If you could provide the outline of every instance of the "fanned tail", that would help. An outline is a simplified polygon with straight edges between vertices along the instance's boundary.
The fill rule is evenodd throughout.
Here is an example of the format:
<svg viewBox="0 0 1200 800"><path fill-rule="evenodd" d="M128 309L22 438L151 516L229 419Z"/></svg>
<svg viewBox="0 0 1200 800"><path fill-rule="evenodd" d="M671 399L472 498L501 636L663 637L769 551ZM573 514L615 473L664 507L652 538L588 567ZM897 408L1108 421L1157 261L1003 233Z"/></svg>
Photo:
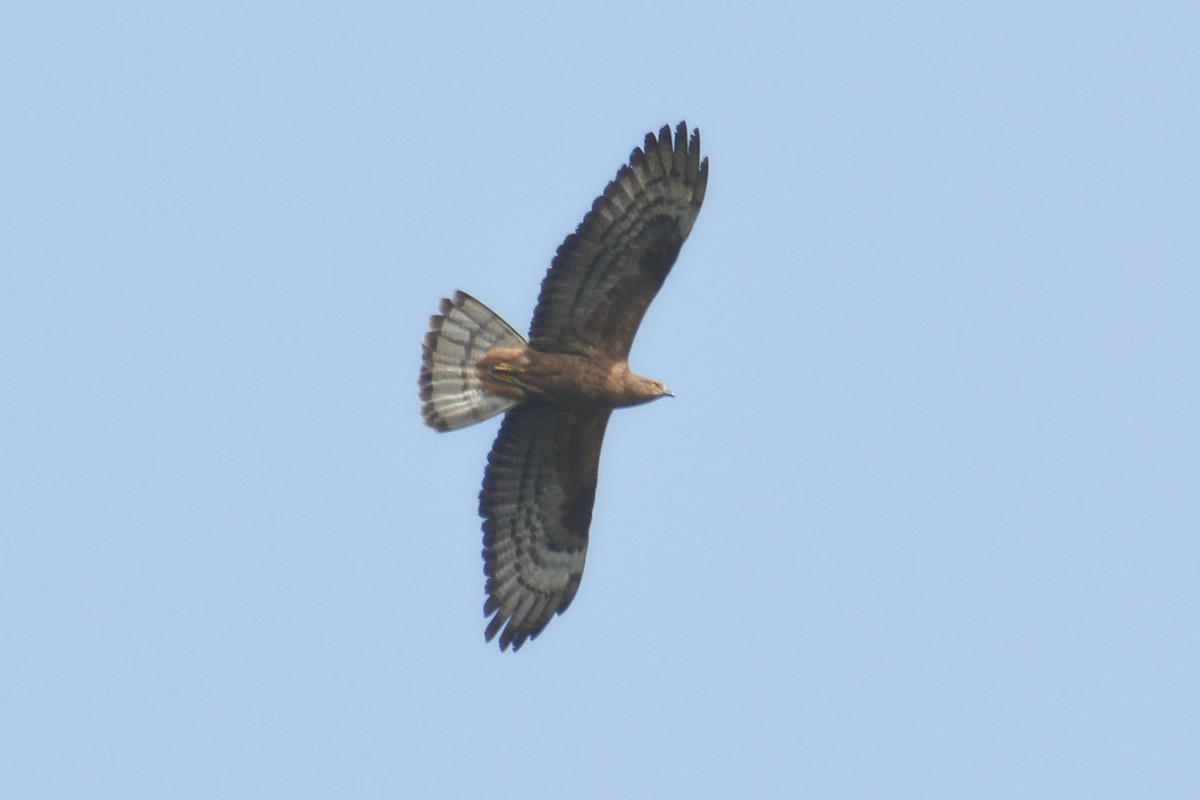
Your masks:
<svg viewBox="0 0 1200 800"><path fill-rule="evenodd" d="M506 411L520 401L486 392L476 370L477 361L496 347L525 347L526 341L497 314L464 292L457 291L451 298L440 301L440 314L430 317L430 330L422 340L423 358L419 381L422 412L426 424L440 432L465 427Z"/></svg>

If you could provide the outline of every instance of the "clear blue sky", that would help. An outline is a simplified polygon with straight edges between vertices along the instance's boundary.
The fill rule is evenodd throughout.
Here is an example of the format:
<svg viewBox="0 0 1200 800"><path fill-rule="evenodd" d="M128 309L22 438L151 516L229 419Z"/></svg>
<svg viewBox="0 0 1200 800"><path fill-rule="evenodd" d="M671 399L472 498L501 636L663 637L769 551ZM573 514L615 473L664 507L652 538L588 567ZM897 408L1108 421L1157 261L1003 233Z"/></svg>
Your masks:
<svg viewBox="0 0 1200 800"><path fill-rule="evenodd" d="M690 4L617 1L565 12L565 4L6 3L0 15L0 792L10 798L1113 798L1200 797L1200 14L1195 3L1024 3ZM477 491L496 423L441 436L421 426L416 389L420 337L440 298L461 287L525 330L548 259L647 130L683 119L701 128L712 171L705 208L633 351L633 367L668 383L679 397L614 415L606 442L586 576L572 608L515 656L485 644Z"/></svg>

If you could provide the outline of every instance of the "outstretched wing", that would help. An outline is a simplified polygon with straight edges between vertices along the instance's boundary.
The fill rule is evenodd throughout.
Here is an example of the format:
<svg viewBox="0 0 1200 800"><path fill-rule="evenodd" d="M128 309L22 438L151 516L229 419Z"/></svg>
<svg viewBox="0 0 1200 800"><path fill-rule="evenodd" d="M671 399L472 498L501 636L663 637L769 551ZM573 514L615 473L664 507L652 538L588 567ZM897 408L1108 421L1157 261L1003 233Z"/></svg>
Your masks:
<svg viewBox="0 0 1200 800"><path fill-rule="evenodd" d="M610 411L606 409L546 405L528 401L507 413L490 454L480 497L480 513L484 518L484 571L487 579L484 615L494 615L484 632L488 642L500 631L499 647L518 649L527 640L537 636L555 614L563 612L570 604L582 578L594 498L601 445Z"/></svg>
<svg viewBox="0 0 1200 800"><path fill-rule="evenodd" d="M576 230L561 245L544 280L531 326L530 345L542 351L601 355L626 360L645 311L666 278L698 214L705 195L708 172L708 159L700 160L700 131L693 131L689 139L686 123L680 122L672 142L670 127L664 126L657 136L648 133L643 147L633 151L628 165L622 167Z"/></svg>

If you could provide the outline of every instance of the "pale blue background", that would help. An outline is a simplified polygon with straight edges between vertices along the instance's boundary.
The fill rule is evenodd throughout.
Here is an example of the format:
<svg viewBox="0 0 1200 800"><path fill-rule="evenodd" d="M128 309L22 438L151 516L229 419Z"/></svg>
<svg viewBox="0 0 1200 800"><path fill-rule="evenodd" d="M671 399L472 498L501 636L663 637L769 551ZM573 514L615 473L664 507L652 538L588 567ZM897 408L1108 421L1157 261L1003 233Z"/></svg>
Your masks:
<svg viewBox="0 0 1200 800"><path fill-rule="evenodd" d="M463 798L467 797L1200 798L1200 14L1195 3L592 4L330 4L8 3L0 10L0 460L0 795L9 798ZM415 384L425 317L456 287L475 293L524 331L551 254L648 129L683 118L701 127L712 169L706 206L633 351L634 368L668 382L679 398L615 415L606 442L587 573L574 606L516 656L485 644L477 490L496 423L441 437L421 426Z"/></svg>

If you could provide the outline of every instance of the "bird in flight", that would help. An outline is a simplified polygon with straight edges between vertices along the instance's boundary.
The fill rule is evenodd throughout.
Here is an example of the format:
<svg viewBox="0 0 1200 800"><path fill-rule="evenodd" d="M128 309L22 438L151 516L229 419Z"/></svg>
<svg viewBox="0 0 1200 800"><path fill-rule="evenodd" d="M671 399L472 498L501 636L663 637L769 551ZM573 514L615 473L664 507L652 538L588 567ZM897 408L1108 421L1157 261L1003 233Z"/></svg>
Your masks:
<svg viewBox="0 0 1200 800"><path fill-rule="evenodd" d="M708 177L708 160L700 158L700 134L681 121L672 135L669 125L648 135L594 203L576 230L560 246L543 281L527 340L485 305L461 291L440 302L440 313L431 317L424 339L419 384L424 422L439 432L453 430L505 413L485 470L479 509L483 522L486 641L499 634L499 648L515 650L539 635L554 615L564 612L576 594L584 568L602 441L612 409L642 404L671 394L663 383L632 373L627 358L643 315L669 273L701 209Z"/></svg>

